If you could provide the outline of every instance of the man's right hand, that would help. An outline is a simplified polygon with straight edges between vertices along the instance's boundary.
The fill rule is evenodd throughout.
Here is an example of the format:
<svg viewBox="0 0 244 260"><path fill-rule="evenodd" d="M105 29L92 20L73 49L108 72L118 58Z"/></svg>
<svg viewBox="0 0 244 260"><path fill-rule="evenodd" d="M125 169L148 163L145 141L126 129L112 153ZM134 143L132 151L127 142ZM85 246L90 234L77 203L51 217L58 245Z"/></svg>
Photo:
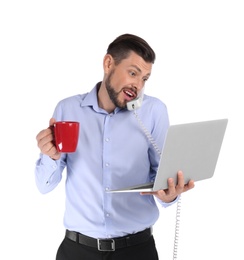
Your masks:
<svg viewBox="0 0 244 260"><path fill-rule="evenodd" d="M61 155L62 154L57 151L54 141L53 126L56 121L54 118L51 118L49 122L49 127L39 132L36 137L37 143L38 146L41 152L42 153L46 155L47 155L54 160L56 160L60 158Z"/></svg>

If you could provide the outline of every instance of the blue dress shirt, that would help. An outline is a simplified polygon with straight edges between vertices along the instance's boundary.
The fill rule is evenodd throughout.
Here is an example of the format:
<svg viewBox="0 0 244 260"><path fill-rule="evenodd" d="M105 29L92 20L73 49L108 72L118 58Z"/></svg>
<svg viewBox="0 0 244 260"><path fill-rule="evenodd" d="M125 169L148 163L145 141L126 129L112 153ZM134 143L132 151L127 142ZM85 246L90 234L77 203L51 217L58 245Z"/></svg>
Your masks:
<svg viewBox="0 0 244 260"><path fill-rule="evenodd" d="M137 193L108 193L109 190L148 182L154 180L160 156L146 136L132 111L125 109L116 108L113 113L109 113L98 106L97 92L98 84L88 93L69 97L59 102L56 107L53 116L58 121L67 120L80 122L79 140L76 152L62 155L60 159L55 161L42 153L36 163L35 173L36 185L42 194L50 192L60 183L65 168L66 172L66 196L64 218L64 225L66 229L73 230L95 238L106 238L123 236L137 232L154 225L160 214L154 196ZM144 95L142 105L137 111L138 116L155 141L161 150L169 124L167 109L164 103L157 98ZM165 207L173 203L167 203L159 202Z"/></svg>

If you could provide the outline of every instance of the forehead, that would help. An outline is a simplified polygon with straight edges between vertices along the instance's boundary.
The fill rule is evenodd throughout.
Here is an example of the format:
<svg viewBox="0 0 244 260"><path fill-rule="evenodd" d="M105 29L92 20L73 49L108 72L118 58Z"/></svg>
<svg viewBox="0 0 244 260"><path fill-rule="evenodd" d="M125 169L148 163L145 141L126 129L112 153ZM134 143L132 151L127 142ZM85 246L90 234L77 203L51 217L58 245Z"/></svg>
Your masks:
<svg viewBox="0 0 244 260"><path fill-rule="evenodd" d="M129 67L134 68L140 71L144 74L150 74L152 69L152 63L145 62L143 58L134 52L131 52L127 58L122 60L120 64L123 66L125 66Z"/></svg>

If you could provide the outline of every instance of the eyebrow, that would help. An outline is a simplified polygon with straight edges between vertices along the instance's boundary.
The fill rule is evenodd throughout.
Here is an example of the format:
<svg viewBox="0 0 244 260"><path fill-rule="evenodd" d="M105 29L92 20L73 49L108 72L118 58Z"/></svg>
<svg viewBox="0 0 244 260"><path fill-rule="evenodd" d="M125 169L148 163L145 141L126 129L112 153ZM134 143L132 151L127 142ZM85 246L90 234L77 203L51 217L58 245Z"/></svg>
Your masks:
<svg viewBox="0 0 244 260"><path fill-rule="evenodd" d="M141 73L142 72L140 68L139 67L135 65L131 65L131 67L134 67L137 71ZM148 77L152 74L150 73L149 73L144 76Z"/></svg>

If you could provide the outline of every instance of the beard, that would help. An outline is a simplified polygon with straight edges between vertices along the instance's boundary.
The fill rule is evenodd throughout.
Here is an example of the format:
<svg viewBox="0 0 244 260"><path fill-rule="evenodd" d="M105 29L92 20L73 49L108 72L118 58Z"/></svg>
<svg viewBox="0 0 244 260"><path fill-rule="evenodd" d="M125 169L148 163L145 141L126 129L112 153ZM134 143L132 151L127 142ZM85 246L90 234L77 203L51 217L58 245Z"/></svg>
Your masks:
<svg viewBox="0 0 244 260"><path fill-rule="evenodd" d="M125 108L126 106L126 101L122 102L120 102L118 97L122 90L120 92L116 92L111 84L111 78L114 73L114 69L108 76L105 82L106 89L108 93L109 97L115 106L121 108Z"/></svg>

